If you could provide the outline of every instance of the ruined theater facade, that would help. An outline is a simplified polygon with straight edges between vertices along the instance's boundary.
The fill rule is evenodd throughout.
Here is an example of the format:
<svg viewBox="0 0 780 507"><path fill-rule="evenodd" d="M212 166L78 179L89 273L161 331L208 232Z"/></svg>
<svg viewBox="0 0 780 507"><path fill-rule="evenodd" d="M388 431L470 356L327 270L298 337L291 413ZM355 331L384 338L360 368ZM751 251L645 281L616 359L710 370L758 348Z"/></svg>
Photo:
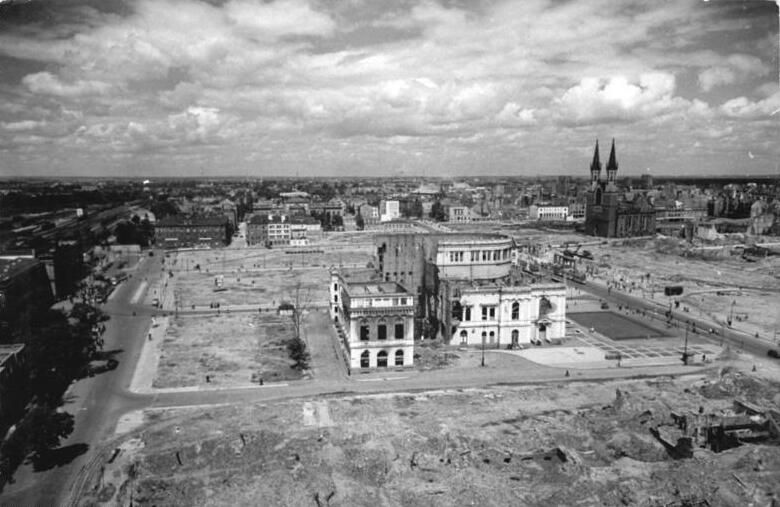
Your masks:
<svg viewBox="0 0 780 507"><path fill-rule="evenodd" d="M490 347L517 347L533 344L539 345L563 338L565 334L565 287L555 284L513 285L480 285L456 282L446 286L450 295L451 323L451 343L463 345L484 345Z"/></svg>
<svg viewBox="0 0 780 507"><path fill-rule="evenodd" d="M513 238L500 234L443 233L439 234L391 234L376 236L378 276L385 281L396 281L407 284L417 297L415 313L418 337L426 338L440 337L448 343L470 345L484 344L495 347L548 342L565 337L565 285L533 283L512 264Z"/></svg>
<svg viewBox="0 0 780 507"><path fill-rule="evenodd" d="M341 345L351 369L398 367L408 367L413 365L415 298L398 283L378 281L348 281L337 272L332 272L330 292L332 317L341 335Z"/></svg>

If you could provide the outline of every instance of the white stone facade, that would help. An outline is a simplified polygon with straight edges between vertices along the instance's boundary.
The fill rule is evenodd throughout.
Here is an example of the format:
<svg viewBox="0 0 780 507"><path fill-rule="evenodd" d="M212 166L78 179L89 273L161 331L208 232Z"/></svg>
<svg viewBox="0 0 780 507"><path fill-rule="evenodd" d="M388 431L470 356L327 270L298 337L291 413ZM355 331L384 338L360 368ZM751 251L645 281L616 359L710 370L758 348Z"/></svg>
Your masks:
<svg viewBox="0 0 780 507"><path fill-rule="evenodd" d="M565 288L561 285L530 285L532 286L468 288L462 290L459 299L462 309L461 317L454 330L451 340L451 344L474 345L481 345L484 337L486 347L523 346L534 343L543 343L564 338L566 315Z"/></svg>
<svg viewBox="0 0 780 507"><path fill-rule="evenodd" d="M394 282L370 282L352 283L344 280L337 272L332 272L330 288L331 315L337 328L341 331L341 346L351 370L361 369L412 367L414 358L414 320L415 298L400 285Z"/></svg>

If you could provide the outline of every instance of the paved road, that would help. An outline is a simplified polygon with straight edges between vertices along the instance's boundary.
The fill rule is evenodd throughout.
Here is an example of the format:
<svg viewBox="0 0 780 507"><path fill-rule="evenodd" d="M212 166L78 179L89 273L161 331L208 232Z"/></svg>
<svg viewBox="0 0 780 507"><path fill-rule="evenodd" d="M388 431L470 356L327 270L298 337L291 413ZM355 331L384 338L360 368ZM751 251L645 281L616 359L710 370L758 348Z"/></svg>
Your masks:
<svg viewBox="0 0 780 507"><path fill-rule="evenodd" d="M697 330L704 331L697 336L709 339L715 343L728 343L739 350L761 357L766 357L768 350L774 348L769 342L755 338L741 332L726 328L723 337L719 334L724 330L709 320L695 317L692 313L672 310L673 320L683 329L686 322L695 323ZM630 308L664 312L669 308L657 300L649 300L613 290L610 291L598 284L588 280L583 285L587 291L598 297L614 304L628 305ZM705 331L711 328L717 331L718 335L707 335Z"/></svg>
<svg viewBox="0 0 780 507"><path fill-rule="evenodd" d="M75 431L62 443L62 447L86 444L90 446L86 452L67 464L46 471L34 472L29 464L21 467L14 476L15 482L6 487L0 500L1 505L44 506L56 506L73 481L76 474L91 458L96 451L95 445L111 435L117 419L122 413L148 405L149 399L127 392L149 322L148 317L137 316L133 317L131 312L125 311L138 286L147 275L160 272L160 256L145 257L134 275L119 288L103 310L113 315L107 323L104 335L104 351L115 351L119 364L115 370L75 382L69 390L64 408L75 416Z"/></svg>

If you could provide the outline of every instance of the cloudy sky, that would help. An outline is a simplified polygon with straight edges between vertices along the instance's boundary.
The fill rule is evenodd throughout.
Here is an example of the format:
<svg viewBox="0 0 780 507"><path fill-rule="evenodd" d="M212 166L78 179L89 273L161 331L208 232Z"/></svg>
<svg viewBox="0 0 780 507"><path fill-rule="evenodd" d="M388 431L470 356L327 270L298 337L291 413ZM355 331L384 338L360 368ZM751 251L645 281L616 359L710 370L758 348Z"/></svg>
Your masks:
<svg viewBox="0 0 780 507"><path fill-rule="evenodd" d="M91 176L200 175L530 175L587 174L595 139L606 145L614 136L622 174L773 174L780 159L780 89L778 85L778 6L772 1L692 0L275 0L0 0L0 175L84 175Z"/></svg>

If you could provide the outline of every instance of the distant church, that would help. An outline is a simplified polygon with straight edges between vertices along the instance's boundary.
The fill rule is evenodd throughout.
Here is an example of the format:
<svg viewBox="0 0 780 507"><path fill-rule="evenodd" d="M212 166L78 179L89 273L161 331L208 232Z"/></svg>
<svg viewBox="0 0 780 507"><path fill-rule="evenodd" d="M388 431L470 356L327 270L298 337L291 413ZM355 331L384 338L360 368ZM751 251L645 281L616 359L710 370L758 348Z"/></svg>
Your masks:
<svg viewBox="0 0 780 507"><path fill-rule="evenodd" d="M590 167L591 183L586 195L585 233L590 235L603 237L614 238L654 235L656 231L655 216L655 211L646 196L633 192L622 192L618 189L616 179L618 167L615 152L615 144L613 139L609 159L606 167L607 177L606 181L601 180L601 165L597 140L593 160Z"/></svg>

